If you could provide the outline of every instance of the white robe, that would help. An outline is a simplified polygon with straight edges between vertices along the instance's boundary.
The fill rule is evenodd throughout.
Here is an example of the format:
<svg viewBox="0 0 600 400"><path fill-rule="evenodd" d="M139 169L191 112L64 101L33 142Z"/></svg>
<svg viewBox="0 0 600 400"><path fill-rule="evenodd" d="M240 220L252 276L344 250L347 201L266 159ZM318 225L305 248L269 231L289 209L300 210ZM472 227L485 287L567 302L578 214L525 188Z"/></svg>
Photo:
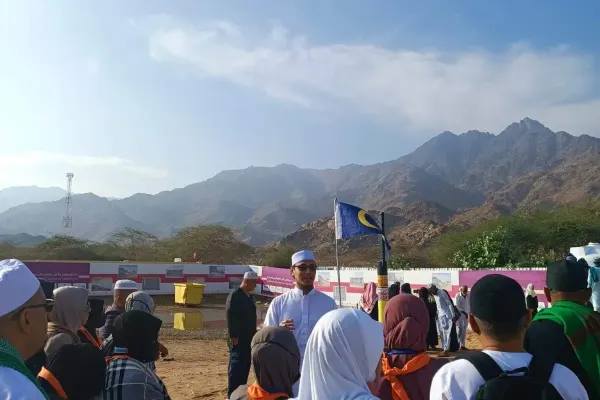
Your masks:
<svg viewBox="0 0 600 400"><path fill-rule="evenodd" d="M461 314L457 322L457 333L459 345L465 347L466 345L466 335L468 327L468 316L470 308L469 305L470 295L468 292L466 296L464 296L459 292L455 297L455 304Z"/></svg>
<svg viewBox="0 0 600 400"><path fill-rule="evenodd" d="M434 295L437 307L437 318L436 323L440 338L443 351L449 351L450 345L450 339L453 321L452 320L454 316L452 304L450 299L444 290L439 289L436 296Z"/></svg>
<svg viewBox="0 0 600 400"><path fill-rule="evenodd" d="M383 325L373 320L364 312L354 309L340 309L328 313L320 319L316 325L308 342L301 373L299 394L297 400L331 400L335 399L356 400L378 400L371 393L366 383L375 379L376 369L380 360L384 345L383 336Z"/></svg>
<svg viewBox="0 0 600 400"><path fill-rule="evenodd" d="M45 398L36 385L35 385L26 377L12 368L4 367L0 367L0 399L5 400L45 400Z"/></svg>

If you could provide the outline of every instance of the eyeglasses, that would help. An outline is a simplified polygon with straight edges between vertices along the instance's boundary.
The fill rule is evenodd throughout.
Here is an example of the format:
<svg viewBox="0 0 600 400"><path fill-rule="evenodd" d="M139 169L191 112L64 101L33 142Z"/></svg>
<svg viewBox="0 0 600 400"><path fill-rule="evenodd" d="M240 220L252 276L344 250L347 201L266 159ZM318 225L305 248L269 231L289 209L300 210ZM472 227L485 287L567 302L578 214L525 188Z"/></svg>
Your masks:
<svg viewBox="0 0 600 400"><path fill-rule="evenodd" d="M295 265L295 269L296 268L303 272L307 270L307 269L313 272L317 270L317 265L315 264L298 264L300 265Z"/></svg>
<svg viewBox="0 0 600 400"><path fill-rule="evenodd" d="M45 303L43 304L38 304L21 307L21 308L17 310L13 316L13 319L18 319L19 316L24 310L38 308L44 307L46 313L49 313L53 311L54 305L54 301L51 299L46 299Z"/></svg>

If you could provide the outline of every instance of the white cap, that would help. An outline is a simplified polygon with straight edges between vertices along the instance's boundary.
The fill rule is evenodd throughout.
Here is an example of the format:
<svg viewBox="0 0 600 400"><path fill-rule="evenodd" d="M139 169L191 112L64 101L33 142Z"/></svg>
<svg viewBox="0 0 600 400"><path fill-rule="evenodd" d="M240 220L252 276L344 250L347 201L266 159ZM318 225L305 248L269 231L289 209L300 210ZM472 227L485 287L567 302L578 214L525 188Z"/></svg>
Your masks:
<svg viewBox="0 0 600 400"><path fill-rule="evenodd" d="M313 252L308 250L301 250L292 255L292 266L293 266L303 261L315 261L315 257Z"/></svg>
<svg viewBox="0 0 600 400"><path fill-rule="evenodd" d="M16 259L0 260L0 317L1 317L17 309L22 306L33 297L40 287L40 282L33 274L24 263Z"/></svg>
<svg viewBox="0 0 600 400"><path fill-rule="evenodd" d="M256 272L253 271L249 271L244 274L244 278L242 279L249 280L257 280L258 278L258 276Z"/></svg>
<svg viewBox="0 0 600 400"><path fill-rule="evenodd" d="M129 280L118 280L115 284L114 289L117 290L137 290L137 284L135 281Z"/></svg>

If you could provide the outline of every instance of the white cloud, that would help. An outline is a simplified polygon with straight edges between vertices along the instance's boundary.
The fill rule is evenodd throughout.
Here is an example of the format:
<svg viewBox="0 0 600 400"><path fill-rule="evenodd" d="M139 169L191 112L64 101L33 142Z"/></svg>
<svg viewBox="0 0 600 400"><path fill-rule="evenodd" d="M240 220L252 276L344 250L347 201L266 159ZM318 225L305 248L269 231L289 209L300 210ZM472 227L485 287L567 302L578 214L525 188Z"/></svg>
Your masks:
<svg viewBox="0 0 600 400"><path fill-rule="evenodd" d="M21 154L3 154L2 161L5 166L14 167L26 167L48 165L62 165L76 167L110 167L128 171L141 176L149 178L163 178L167 177L168 172L163 169L146 166L137 165L133 161L117 157L101 157L72 155L40 151L33 151Z"/></svg>
<svg viewBox="0 0 600 400"><path fill-rule="evenodd" d="M191 68L203 78L217 78L260 91L266 95L302 106L320 108L343 107L393 122L416 131L433 131L450 130L461 132L470 129L483 129L497 132L510 123L526 116L538 119L553 128L600 134L600 98L589 100L595 79L592 58L561 46L548 50L537 50L518 43L502 53L474 50L457 53L432 50L393 49L367 44L346 44L312 45L303 36L292 36L280 25L261 39L254 40L231 22L219 21L197 27L162 15L147 20L150 54L156 61L173 63Z"/></svg>

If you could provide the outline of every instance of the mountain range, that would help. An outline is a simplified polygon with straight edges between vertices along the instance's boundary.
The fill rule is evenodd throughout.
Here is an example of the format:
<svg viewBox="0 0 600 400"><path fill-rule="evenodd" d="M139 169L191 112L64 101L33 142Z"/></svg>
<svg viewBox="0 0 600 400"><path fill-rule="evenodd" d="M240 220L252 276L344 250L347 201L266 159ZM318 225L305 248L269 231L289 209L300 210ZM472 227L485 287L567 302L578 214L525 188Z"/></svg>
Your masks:
<svg viewBox="0 0 600 400"><path fill-rule="evenodd" d="M334 199L358 205L369 210L385 211L389 216L390 235L400 242L422 242L451 226L463 226L528 207L550 207L556 204L576 202L600 195L600 139L586 135L574 136L564 132L554 132L535 120L525 118L496 135L487 132L471 131L458 135L448 132L441 133L411 153L395 160L373 165L349 165L336 169L304 169L285 164L274 167L252 167L242 170L224 171L205 181L154 195L138 194L122 199L109 200L90 193L73 196L73 235L93 240L101 241L125 227L140 229L162 237L174 234L183 227L204 224L220 224L237 229L238 236L254 246L278 241L298 245L317 245L323 241L332 244L330 225ZM60 230L65 201L50 198L43 202L22 201L29 203L15 206L0 214L0 234L23 233L46 236Z"/></svg>

